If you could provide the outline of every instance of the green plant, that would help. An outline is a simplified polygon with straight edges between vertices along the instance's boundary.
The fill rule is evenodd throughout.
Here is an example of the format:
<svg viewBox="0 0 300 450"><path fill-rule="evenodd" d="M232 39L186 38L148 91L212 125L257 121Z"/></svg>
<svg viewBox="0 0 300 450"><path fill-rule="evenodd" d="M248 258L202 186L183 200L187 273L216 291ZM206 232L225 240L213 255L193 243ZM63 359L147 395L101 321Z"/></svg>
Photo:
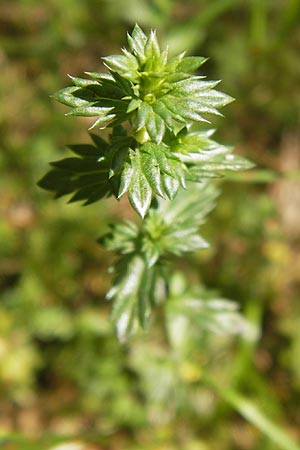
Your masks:
<svg viewBox="0 0 300 450"><path fill-rule="evenodd" d="M207 335L222 336L222 346L226 341L225 337L237 333L251 336L251 328L239 313L236 304L201 286L191 286L187 277L172 270L172 258L209 247L207 241L197 232L214 206L219 192L212 179L221 176L224 171L248 169L254 166L249 161L232 153L232 149L213 140L208 118L212 115L220 115L219 109L231 102L232 98L216 90L219 81L207 81L204 76L194 74L207 61L201 57L189 57L182 53L173 57L168 57L168 50L161 52L154 31L147 36L137 24L128 39L129 50L124 48L122 54L103 58L108 73L86 73L89 78L70 77L74 84L54 94L54 99L72 108L68 115L96 118L91 129L99 127L111 129L104 137L91 133L92 144L74 145L68 147L76 155L53 163L52 168L38 184L42 187L54 192L56 197L71 195L69 202L81 201L86 205L112 195L118 199L127 193L131 207L140 215L141 221L127 221L113 225L99 241L118 256L111 269L114 275L113 283L106 296L112 302L111 315L119 340L124 342L141 328L156 326L164 345L159 349L146 341L133 347L129 359L129 367L138 373L148 405L160 422L167 420L161 406L167 402L170 415L184 407L188 414L195 387L203 382L214 390L229 404L272 441L280 444L285 450L294 450L299 448L250 401L236 393L234 389L221 387L220 380L214 381L213 373L218 370L218 364L205 364L208 377L198 368L199 346L207 353L213 353L219 344ZM174 397L173 392L181 393Z"/></svg>
<svg viewBox="0 0 300 450"><path fill-rule="evenodd" d="M115 275L113 284L106 297L113 301L111 316L116 325L118 337L124 342L139 326L146 327L153 308L165 303L168 296L170 267L168 260L170 255L179 255L207 247L208 243L198 235L198 229L208 212L213 208L217 192L210 179L219 176L223 171L247 169L253 166L249 161L232 153L232 149L218 143L212 139L213 130L207 127L209 115L221 115L218 109L233 101L231 97L215 89L220 81L207 81L204 76L194 74L207 60L202 57L188 57L183 53L172 57L168 57L168 50L161 51L154 31L147 36L137 24L128 39L129 50L124 48L121 55L115 55L102 58L109 73L87 73L89 78L70 77L74 85L55 93L54 99L72 108L66 115L96 117L91 129L101 126L112 130L106 140L95 134L91 134L93 144L73 145L68 148L77 156L53 162L53 169L38 183L41 187L55 192L56 198L71 193L70 202L81 201L86 205L112 195L119 199L127 192L132 208L144 219L139 225L129 221L112 227L110 232L101 240L107 248L118 254L119 258L113 268Z"/></svg>

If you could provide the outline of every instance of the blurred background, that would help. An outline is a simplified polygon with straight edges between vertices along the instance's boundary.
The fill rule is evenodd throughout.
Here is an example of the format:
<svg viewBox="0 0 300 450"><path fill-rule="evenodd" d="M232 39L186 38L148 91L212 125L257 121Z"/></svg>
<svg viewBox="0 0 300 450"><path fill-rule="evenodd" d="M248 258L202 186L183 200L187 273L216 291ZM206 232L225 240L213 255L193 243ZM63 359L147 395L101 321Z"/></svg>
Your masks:
<svg viewBox="0 0 300 450"><path fill-rule="evenodd" d="M187 363L181 367L175 383L172 362L162 355L161 344L154 333L121 347L116 340L108 318L109 306L103 300L110 283L108 268L113 258L95 241L107 228L108 223L131 215L126 204L108 200L83 208L79 205L66 205L65 199L54 201L50 194L35 185L48 169L48 163L66 155L65 144L88 142L87 128L91 124L87 119L64 117L65 108L53 102L48 96L68 84L67 73L82 77L83 71L102 71L100 56L119 52L135 22L145 29L156 28L161 43L168 43L172 53L188 50L189 54L209 56L202 72L212 79L223 79L220 89L237 99L214 124L218 128L217 139L255 162L258 167L254 171L229 177L221 183L222 194L202 233L212 244L210 250L194 254L178 265L183 269L187 267L190 278L238 302L244 315L260 330L258 340L214 339L205 347L197 348L197 361L206 363L206 376L217 376L220 382L234 387L253 400L292 437L300 439L300 164L300 0L43 0L2 0L0 6L0 166L1 170L0 241L0 443L4 449L55 449L62 440L67 450L124 449L175 450L270 450L278 448L209 389L197 381L197 367Z"/></svg>

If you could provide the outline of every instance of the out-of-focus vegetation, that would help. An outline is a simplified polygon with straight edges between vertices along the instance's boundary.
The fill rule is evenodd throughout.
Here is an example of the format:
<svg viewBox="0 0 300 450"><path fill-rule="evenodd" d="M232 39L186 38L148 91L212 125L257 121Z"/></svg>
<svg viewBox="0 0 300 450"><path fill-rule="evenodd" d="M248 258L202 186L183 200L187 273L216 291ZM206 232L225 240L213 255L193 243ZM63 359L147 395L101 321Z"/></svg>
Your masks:
<svg viewBox="0 0 300 450"><path fill-rule="evenodd" d="M67 450L132 448L149 450L238 449L272 450L280 447L266 437L268 433L284 432L299 441L300 417L300 256L300 134L300 4L299 0L251 1L221 0L88 0L3 1L0 6L0 54L1 206L0 238L1 244L0 277L0 444L5 449L59 449L63 442ZM170 51L178 52L188 48L191 53L210 57L205 73L212 78L223 78L222 90L238 99L226 111L219 124L221 142L237 145L237 151L255 161L258 169L221 182L223 194L202 233L212 244L211 248L182 261L179 267L188 273L191 279L239 302L243 313L260 333L256 338L234 340L216 336L192 342L186 352L186 360L178 362L169 352L162 336L155 329L122 347L116 340L108 318L108 306L103 299L110 283L107 269L112 262L95 240L107 230L107 224L130 214L126 202L105 201L85 208L56 201L35 186L49 162L65 154L64 145L86 139L87 120L63 117L64 110L49 99L49 95L62 87L68 73L81 76L83 70L100 70L100 56L116 53L125 42L125 34L137 20L144 28L157 27L160 39L170 44ZM262 433L249 419L249 410L263 423L252 402L279 427L274 430L268 420ZM178 277L174 277L174 295L185 289ZM221 393L206 382L206 378L224 388Z"/></svg>

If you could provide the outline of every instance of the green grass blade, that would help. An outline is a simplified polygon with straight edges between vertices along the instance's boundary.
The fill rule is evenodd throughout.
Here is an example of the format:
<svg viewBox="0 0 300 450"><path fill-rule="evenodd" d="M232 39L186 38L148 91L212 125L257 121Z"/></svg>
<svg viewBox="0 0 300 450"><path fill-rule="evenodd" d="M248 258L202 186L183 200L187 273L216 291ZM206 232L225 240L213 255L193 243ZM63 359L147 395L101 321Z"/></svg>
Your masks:
<svg viewBox="0 0 300 450"><path fill-rule="evenodd" d="M218 389L219 393L225 401L231 405L234 409L272 441L276 444L278 449L285 450L300 450L300 446L295 443L279 426L266 417L259 407L250 400L230 389L224 390Z"/></svg>

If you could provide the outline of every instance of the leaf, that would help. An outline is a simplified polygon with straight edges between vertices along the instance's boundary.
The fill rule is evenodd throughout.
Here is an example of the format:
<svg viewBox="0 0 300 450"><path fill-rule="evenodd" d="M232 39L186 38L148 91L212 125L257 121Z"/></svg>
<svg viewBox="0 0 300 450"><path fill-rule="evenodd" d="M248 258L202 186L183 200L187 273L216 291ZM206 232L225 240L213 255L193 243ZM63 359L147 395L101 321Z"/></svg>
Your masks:
<svg viewBox="0 0 300 450"><path fill-rule="evenodd" d="M145 45L145 65L144 70L147 72L154 72L160 69L161 65L160 50L155 31L152 30L149 36Z"/></svg>
<svg viewBox="0 0 300 450"><path fill-rule="evenodd" d="M115 149L114 153L111 159L111 162L109 176L110 178L118 174L122 173L124 167L128 156L128 148L126 147L116 148Z"/></svg>
<svg viewBox="0 0 300 450"><path fill-rule="evenodd" d="M107 249L117 252L123 255L134 252L136 248L136 243L138 240L139 230L136 224L130 221L125 222L111 225L111 231L98 240L100 243L104 244Z"/></svg>
<svg viewBox="0 0 300 450"><path fill-rule="evenodd" d="M141 106L142 102L140 99L132 99L129 104L127 109L127 113L133 112L133 111L137 109Z"/></svg>
<svg viewBox="0 0 300 450"><path fill-rule="evenodd" d="M162 118L165 123L166 126L170 129L172 129L174 124L173 121L173 117L171 112L170 111L163 102L159 101L157 101L152 107L154 112Z"/></svg>
<svg viewBox="0 0 300 450"><path fill-rule="evenodd" d="M172 102L172 99L167 96L163 97L162 97L160 101L170 113L173 119L174 119L180 122L186 123L186 122L181 113L182 112L180 107Z"/></svg>
<svg viewBox="0 0 300 450"><path fill-rule="evenodd" d="M247 332L249 325L238 311L237 304L229 300L217 297L215 294L201 288L191 290L187 286L184 292L180 293L174 293L169 302L168 307L168 315L171 321L175 321L177 317L183 317L188 321L190 329L194 328L199 333L208 332L223 336L242 334Z"/></svg>
<svg viewBox="0 0 300 450"><path fill-rule="evenodd" d="M150 206L152 198L152 191L149 183L143 171L141 163L141 157L139 152L132 153L131 154L131 162L133 170L133 173L128 191L129 200L132 205L142 218L144 218Z"/></svg>
<svg viewBox="0 0 300 450"><path fill-rule="evenodd" d="M66 113L66 115L75 116L82 116L89 117L102 116L104 120L109 120L115 117L115 115L113 114L107 114L110 112L115 108L113 107L102 107L86 105L85 105L74 108L70 112Z"/></svg>
<svg viewBox="0 0 300 450"><path fill-rule="evenodd" d="M215 158L210 161L203 164L202 167L205 170L231 170L235 171L242 170L247 170L253 168L255 165L247 159L237 155L231 153L227 153L223 158Z"/></svg>
<svg viewBox="0 0 300 450"><path fill-rule="evenodd" d="M102 58L102 59L107 67L114 72L115 72L122 76L122 77L131 79L135 81L137 80L138 63L135 57L130 53L125 51L125 55L114 55Z"/></svg>
<svg viewBox="0 0 300 450"><path fill-rule="evenodd" d="M80 91L77 86L72 86L61 90L51 96L55 99L55 100L65 105L73 107L77 107L89 104L89 100L86 98L82 98L81 96L77 95ZM91 93L87 92L88 95L85 97L91 96Z"/></svg>
<svg viewBox="0 0 300 450"><path fill-rule="evenodd" d="M163 232L160 236L159 240L159 244L161 251L178 255L198 249L208 247L206 240L199 236L198 231L199 227L204 221L205 216L211 211L215 205L215 200L217 195L217 191L212 186L203 184L199 185L193 190L182 191L181 189L171 204L163 199L158 199L158 206L155 212L149 214L148 223L153 219L155 224L156 217L160 217L163 224Z"/></svg>
<svg viewBox="0 0 300 450"><path fill-rule="evenodd" d="M178 191L180 185L178 180L175 179L168 175L165 175L163 178L163 187L169 199L172 200L174 199Z"/></svg>
<svg viewBox="0 0 300 450"><path fill-rule="evenodd" d="M115 276L112 287L106 297L113 302L111 317L116 326L118 338L124 342L141 327L147 326L153 306L164 300L166 295L165 286L167 276L164 272L164 267L161 263L162 259L169 254L179 255L200 248L207 248L208 244L198 233L199 224L203 223L205 217L214 206L217 193L211 185L200 185L195 191L190 190L187 194L180 192L172 203L164 200L159 200L157 210L152 209L140 226L128 221L123 224L118 224L105 236L100 240L107 248L119 253L119 259L114 266ZM208 308L200 302L196 309L193 305L185 302L176 304L180 311L184 308L192 316L193 320L199 316L199 320L209 315L214 317L209 323L211 328L217 327L216 310L220 316L221 303L211 302ZM222 313L224 318L224 310L232 314L232 303L223 305ZM172 312L176 312L173 306Z"/></svg>
<svg viewBox="0 0 300 450"><path fill-rule="evenodd" d="M142 169L149 183L151 188L154 193L161 196L161 197L165 197L165 193L163 190L161 180L161 172L157 161L154 156L148 153L141 152L141 159Z"/></svg>
<svg viewBox="0 0 300 450"><path fill-rule="evenodd" d="M71 157L50 163L53 167L38 183L39 186L47 190L54 192L56 197L60 197L69 194L73 194L69 202L83 201L85 205L92 203L104 197L112 195L113 191L113 186L109 179L109 175L111 160L110 154L106 152L106 148L107 144L102 139L95 135L92 135L93 140L100 146L86 145L76 145L70 146L71 151L81 157Z"/></svg>
<svg viewBox="0 0 300 450"><path fill-rule="evenodd" d="M134 28L131 37L128 33L127 37L130 49L138 59L140 63L144 63L146 58L145 53L145 45L147 41L147 37L138 25L136 24Z"/></svg>
<svg viewBox="0 0 300 450"><path fill-rule="evenodd" d="M79 144L75 145L68 145L67 148L77 155L86 158L90 157L93 158L97 157L99 158L103 156L103 151L99 149L100 148L89 144Z"/></svg>
<svg viewBox="0 0 300 450"><path fill-rule="evenodd" d="M166 145L148 142L129 151L129 158L120 169L121 176L118 197L119 198L127 192L131 203L135 210L144 218L150 206L152 199L154 193L162 197L174 198L180 184L185 188L185 175L188 174L185 167Z"/></svg>
<svg viewBox="0 0 300 450"><path fill-rule="evenodd" d="M96 162L94 158L81 158L72 157L68 158L65 158L61 160L51 163L52 166L72 172L77 173L91 173L95 172L98 173L105 169L101 163L97 158Z"/></svg>
<svg viewBox="0 0 300 450"><path fill-rule="evenodd" d="M99 86L99 82L96 80L92 80L83 78L75 77L71 75L68 74L68 76L73 82L75 86L82 88L87 88L93 85Z"/></svg>
<svg viewBox="0 0 300 450"><path fill-rule="evenodd" d="M198 68L202 66L208 59L209 58L199 57L184 57L182 61L180 61L176 68L176 70L180 72L191 73L195 72Z"/></svg>
<svg viewBox="0 0 300 450"><path fill-rule="evenodd" d="M147 153L153 157L158 165L161 172L176 177L176 175L173 170L172 165L172 160L177 160L176 155L172 155L169 149L166 145L162 144L158 145L151 142L147 142L140 148L143 152Z"/></svg>
<svg viewBox="0 0 300 450"><path fill-rule="evenodd" d="M193 189L182 190L181 188L171 205L169 202L162 199L158 199L158 206L155 213L156 214L162 217L170 233L176 237L176 233L181 230L183 234L186 229L188 235L196 233L200 225L204 223L206 215L214 208L216 199L218 195L217 189L211 184L206 183L197 184ZM175 247L177 245L175 241Z"/></svg>
<svg viewBox="0 0 300 450"><path fill-rule="evenodd" d="M96 147L101 151L106 151L109 149L109 145L108 144L102 137L98 135L93 133L89 133L90 136Z"/></svg>
<svg viewBox="0 0 300 450"><path fill-rule="evenodd" d="M181 161L185 163L188 168L188 173L184 174L186 179L196 182L200 182L205 178L217 177L221 175L217 171L238 170L247 170L253 167L253 163L242 157L241 156L232 154L232 148L221 145L210 138L214 130L210 130L206 132L181 133L176 137L178 144L174 146L174 153Z"/></svg>
<svg viewBox="0 0 300 450"><path fill-rule="evenodd" d="M41 180L36 184L40 187L46 190L54 191L56 198L72 193L74 190L74 183L72 177L68 176L64 170L53 169L43 176Z"/></svg>
<svg viewBox="0 0 300 450"><path fill-rule="evenodd" d="M146 102L142 102L139 107L137 113L137 131L142 130L140 129L145 128L147 121L152 109L150 105Z"/></svg>
<svg viewBox="0 0 300 450"><path fill-rule="evenodd" d="M150 111L146 121L146 128L152 140L160 144L162 140L164 135L165 129L165 124L163 119L153 111L152 107Z"/></svg>
<svg viewBox="0 0 300 450"><path fill-rule="evenodd" d="M151 308L151 294L156 280L150 268L150 273L142 257L137 255L122 257L115 266L116 277L111 288L107 294L107 298L113 301L111 312L111 320L115 323L118 339L122 342L126 342L131 335L136 331L139 325L144 328L147 324Z"/></svg>
<svg viewBox="0 0 300 450"><path fill-rule="evenodd" d="M134 170L130 163L125 163L123 168L121 178L119 190L118 194L118 198L121 198L128 190L132 181L133 173L134 175Z"/></svg>
<svg viewBox="0 0 300 450"><path fill-rule="evenodd" d="M173 89L171 94L179 97L184 96L191 95L192 98L202 94L204 90L207 95L207 92L216 86L221 81L203 81L201 77L191 77L185 80L181 80L173 84Z"/></svg>

